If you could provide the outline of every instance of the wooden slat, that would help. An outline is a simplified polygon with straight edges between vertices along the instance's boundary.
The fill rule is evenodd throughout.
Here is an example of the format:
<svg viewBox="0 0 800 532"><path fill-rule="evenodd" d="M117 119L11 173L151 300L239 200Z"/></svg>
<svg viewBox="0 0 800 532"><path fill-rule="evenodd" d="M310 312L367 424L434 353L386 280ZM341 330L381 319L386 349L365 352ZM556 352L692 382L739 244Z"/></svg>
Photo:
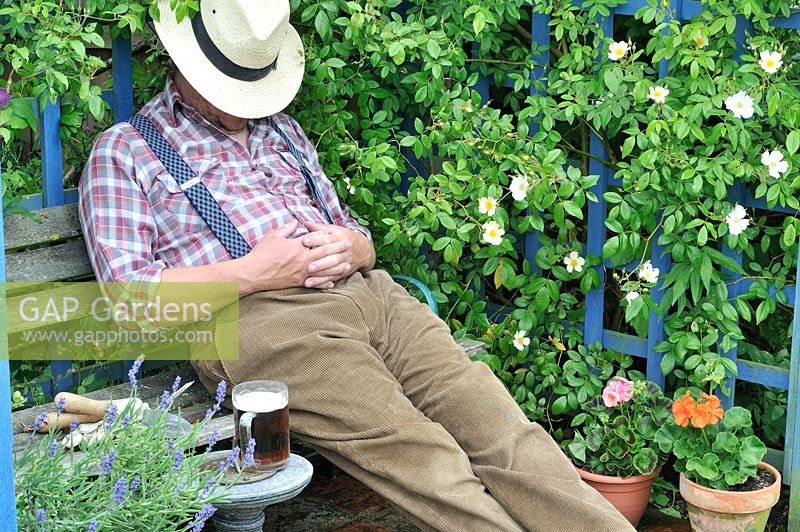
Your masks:
<svg viewBox="0 0 800 532"><path fill-rule="evenodd" d="M91 266L83 239L68 242L54 246L11 254L6 257L6 282L40 282L85 279L93 275Z"/></svg>
<svg viewBox="0 0 800 532"><path fill-rule="evenodd" d="M5 237L5 249L7 253L19 249L46 244L50 245L79 237L81 231L76 203L36 210L32 212L40 219L42 224L30 218L17 215L12 215L5 219L4 223Z"/></svg>

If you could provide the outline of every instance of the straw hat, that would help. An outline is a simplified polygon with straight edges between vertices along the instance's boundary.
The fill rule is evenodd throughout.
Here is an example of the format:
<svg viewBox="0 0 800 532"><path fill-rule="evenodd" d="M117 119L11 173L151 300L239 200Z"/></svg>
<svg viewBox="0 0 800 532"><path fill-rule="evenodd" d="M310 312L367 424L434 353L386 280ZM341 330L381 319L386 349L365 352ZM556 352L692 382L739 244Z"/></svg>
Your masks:
<svg viewBox="0 0 800 532"><path fill-rule="evenodd" d="M289 0L199 0L200 11L190 18L186 16L179 24L170 6L170 0L159 0L160 21L155 23L155 29L172 60L191 85L214 106L227 113L242 118L259 118L274 114L285 108L296 95L304 75L304 58L302 42L297 32L289 23Z"/></svg>

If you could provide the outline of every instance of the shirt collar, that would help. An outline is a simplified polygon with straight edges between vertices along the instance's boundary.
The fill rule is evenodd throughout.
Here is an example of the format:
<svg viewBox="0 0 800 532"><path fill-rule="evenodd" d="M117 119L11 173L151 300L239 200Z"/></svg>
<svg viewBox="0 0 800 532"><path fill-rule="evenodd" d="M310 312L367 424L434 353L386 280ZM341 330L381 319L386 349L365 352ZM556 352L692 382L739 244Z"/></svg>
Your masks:
<svg viewBox="0 0 800 532"><path fill-rule="evenodd" d="M175 119L178 110L176 106L187 106L182 100L173 80L171 73L167 77L164 91L166 104L172 118Z"/></svg>
<svg viewBox="0 0 800 532"><path fill-rule="evenodd" d="M189 119L196 123L200 123L209 127L216 131L220 131L202 116L202 115L189 105L183 101L170 73L167 77L164 93L166 105L173 123L177 123L177 113L180 111ZM257 119L249 119L248 124L251 130L256 132L261 139L267 134L267 121L264 117Z"/></svg>

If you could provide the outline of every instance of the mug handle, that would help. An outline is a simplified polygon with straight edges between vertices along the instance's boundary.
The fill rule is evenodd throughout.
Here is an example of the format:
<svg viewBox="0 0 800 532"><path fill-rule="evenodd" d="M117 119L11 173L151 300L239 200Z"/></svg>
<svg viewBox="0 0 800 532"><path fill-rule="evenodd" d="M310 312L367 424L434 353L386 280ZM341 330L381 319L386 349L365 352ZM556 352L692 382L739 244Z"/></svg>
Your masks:
<svg viewBox="0 0 800 532"><path fill-rule="evenodd" d="M239 430L240 456L244 457L245 447L252 437L252 432L251 427L252 421L255 417L255 413L251 412L245 412L240 417L238 430ZM242 463L243 467L247 467L249 465Z"/></svg>

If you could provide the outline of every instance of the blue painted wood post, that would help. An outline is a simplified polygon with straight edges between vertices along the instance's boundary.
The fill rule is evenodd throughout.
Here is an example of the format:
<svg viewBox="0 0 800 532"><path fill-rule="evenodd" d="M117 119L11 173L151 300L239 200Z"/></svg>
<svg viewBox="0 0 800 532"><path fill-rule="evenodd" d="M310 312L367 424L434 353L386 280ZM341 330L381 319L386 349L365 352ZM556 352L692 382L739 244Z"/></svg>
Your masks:
<svg viewBox="0 0 800 532"><path fill-rule="evenodd" d="M665 376L661 370L662 353L656 351L656 346L663 341L665 335L664 328L664 316L651 310L648 315L647 351L646 356L646 375L647 379L657 384L663 389L665 385ZM670 271L671 263L669 256L664 256L664 247L657 243L663 232L659 226L656 230L651 242L651 263L654 268L658 268L661 277ZM653 288L650 293L651 298L656 304L660 304L664 294L662 281ZM659 63L659 77L662 81L669 73L669 61L663 58ZM671 0L670 5L670 15L675 14L679 17L682 9L682 0ZM668 28L661 29L664 34L668 33ZM664 213L659 212L659 219Z"/></svg>
<svg viewBox="0 0 800 532"><path fill-rule="evenodd" d="M9 368L6 320L5 290L4 286L5 278L4 229L2 208L0 208L0 516L3 522L3 528L11 532L16 532L16 517L12 441L11 399L10 372Z"/></svg>
<svg viewBox="0 0 800 532"><path fill-rule="evenodd" d="M730 301L734 301L742 292L741 274L724 270L730 278L728 292L728 297ZM722 408L726 410L734 404L736 378L732 376L727 378L725 382L728 389L728 394L721 397ZM745 186L742 182L737 180L729 191L728 198L730 202L743 204ZM732 259L740 266L743 264L743 258L741 253L732 249L725 242L723 245L723 253ZM722 355L736 363L738 359L738 347L735 346Z"/></svg>
<svg viewBox="0 0 800 532"><path fill-rule="evenodd" d="M742 16L738 16L734 36L737 46L734 56L738 61L742 54L746 53L746 33L753 33L753 24ZM736 204L745 205L745 185L737 179L729 191L728 200ZM721 399L723 409L727 410L734 405L736 378L730 377L726 379L727 395L723 395ZM734 272L728 272L731 278L728 296L732 302L741 294L742 289L741 276ZM724 242L723 247L723 253L734 260L740 267L743 263L743 258L741 253L732 249ZM736 363L738 358L738 347L733 347L722 355Z"/></svg>
<svg viewBox="0 0 800 532"><path fill-rule="evenodd" d="M113 83L112 90L112 104L114 121L119 122L130 118L134 112L134 101L132 71L132 50L130 37L120 36L112 40L112 52L113 64L112 79ZM123 360L121 364L123 380L133 364L133 360Z"/></svg>
<svg viewBox="0 0 800 532"><path fill-rule="evenodd" d="M800 248L798 246L797 269L793 315L789 389L788 394L787 423L783 475L794 489L790 490L790 505L788 525L787 530L800 530L800 425L797 411L800 406Z"/></svg>
<svg viewBox="0 0 800 532"><path fill-rule="evenodd" d="M601 162L594 158L589 159L589 173L599 175L599 181L590 189L598 198L597 203L589 202L588 209L588 231L586 252L601 258L599 265L594 267L599 277L599 287L589 291L586 297L586 310L584 328L584 339L587 344L602 342L603 332L604 301L605 291L605 267L602 258L602 252L606 239L605 221L607 212L607 205L604 196L608 186L608 174L610 170ZM614 13L612 9L609 16L598 20L603 37L596 61L601 62L608 38L613 40L613 29ZM600 138L592 131L590 138L590 153L604 160L609 157Z"/></svg>
<svg viewBox="0 0 800 532"><path fill-rule="evenodd" d="M663 341L665 336L664 321L665 316L653 311L649 311L647 345L647 360L646 373L647 379L657 384L663 389L665 385L665 377L661 370L662 353L656 351L656 346ZM663 231L659 227L652 239L651 254L651 264L659 270L660 278L671 270L671 261L669 256L664 256L664 247L657 242ZM660 304L664 294L662 280L651 291L650 296L656 304Z"/></svg>
<svg viewBox="0 0 800 532"><path fill-rule="evenodd" d="M532 95L542 93L534 87L534 83L537 79L546 86L547 82L547 75L550 58L550 38L549 15L533 13L531 20L531 34L532 42L531 59L534 64L530 74L531 85L528 93ZM531 273L541 273L541 268L535 263L535 257L542 244L539 239L542 232L530 229L525 233L524 248L524 254L531 267ZM539 124L532 118L529 123L529 135L533 135L539 131ZM538 53L533 50L533 44L539 45Z"/></svg>
<svg viewBox="0 0 800 532"><path fill-rule="evenodd" d="M133 91L131 37L118 37L112 40L112 62L113 66L112 75L112 93L113 95L112 102L113 113L115 122L119 122L127 119L133 115L134 106Z"/></svg>
<svg viewBox="0 0 800 532"><path fill-rule="evenodd" d="M63 153L62 144L59 134L61 122L60 98L54 103L48 99L40 114L40 136L43 179L42 206L47 207L55 206L64 204L63 179Z"/></svg>

